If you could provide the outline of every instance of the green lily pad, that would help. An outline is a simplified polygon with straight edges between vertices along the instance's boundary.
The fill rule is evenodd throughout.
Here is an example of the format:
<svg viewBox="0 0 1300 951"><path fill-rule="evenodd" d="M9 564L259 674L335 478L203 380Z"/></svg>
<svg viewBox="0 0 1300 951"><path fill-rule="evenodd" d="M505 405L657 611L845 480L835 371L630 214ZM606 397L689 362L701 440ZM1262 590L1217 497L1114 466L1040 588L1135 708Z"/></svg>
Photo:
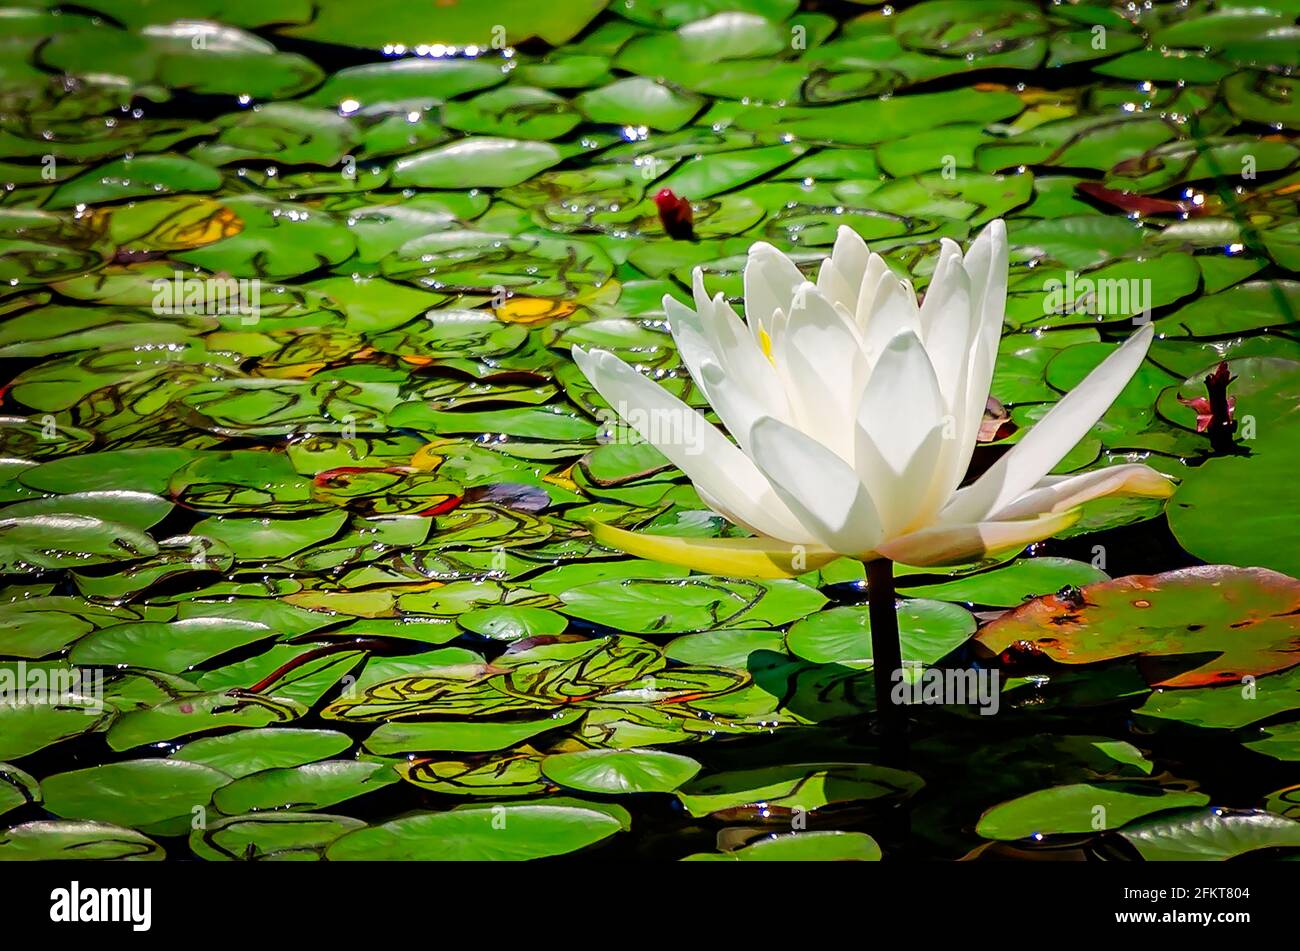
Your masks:
<svg viewBox="0 0 1300 951"><path fill-rule="evenodd" d="M45 569L91 565L154 555L158 550L156 543L147 535L128 526L89 515L67 514L35 514L0 518L0 572L11 573Z"/></svg>
<svg viewBox="0 0 1300 951"><path fill-rule="evenodd" d="M218 790L213 798L214 805L223 812L233 815L261 810L284 809L314 811L369 793L398 781L398 777L387 764L347 760L326 760L298 766L266 769L239 778Z"/></svg>
<svg viewBox="0 0 1300 951"><path fill-rule="evenodd" d="M40 802L41 796L38 783L32 776L17 767L7 763L0 763L0 815L22 805Z"/></svg>
<svg viewBox="0 0 1300 951"><path fill-rule="evenodd" d="M682 663L725 667L746 668L750 655L758 651L771 652L782 652L785 648L785 638L779 631L723 630L686 635L675 639L667 644L664 649L665 656Z"/></svg>
<svg viewBox="0 0 1300 951"><path fill-rule="evenodd" d="M209 166L177 155L140 155L111 161L61 184L46 205L51 208L70 208L78 205L181 192L211 192L221 185L221 176Z"/></svg>
<svg viewBox="0 0 1300 951"><path fill-rule="evenodd" d="M1245 744L1247 748L1277 759L1287 761L1300 761L1300 725L1293 723L1263 728L1264 737Z"/></svg>
<svg viewBox="0 0 1300 951"><path fill-rule="evenodd" d="M1300 668L1294 667L1287 671L1255 679L1245 679L1242 684L1175 690L1157 690L1136 711L1139 715L1182 722L1195 726L1224 729L1244 727L1277 714L1300 709Z"/></svg>
<svg viewBox="0 0 1300 951"><path fill-rule="evenodd" d="M995 806L981 816L975 831L986 838L1010 840L1055 834L1097 832L1121 827L1134 820L1158 811L1208 804L1210 798L1204 794L1129 783L1082 783L1044 789Z"/></svg>
<svg viewBox="0 0 1300 951"><path fill-rule="evenodd" d="M475 722L385 723L376 728L364 742L366 750L379 755L388 755L432 751L487 752L509 748L541 733L567 726L581 717L581 712L574 711L538 720L500 722L480 721Z"/></svg>
<svg viewBox="0 0 1300 951"><path fill-rule="evenodd" d="M223 653L275 636L276 631L264 624L253 621L217 618L192 618L169 622L149 622L116 625L81 639L75 646L70 658L74 664L122 664L173 673L180 673Z"/></svg>
<svg viewBox="0 0 1300 951"><path fill-rule="evenodd" d="M54 611L26 610L20 604L0 606L0 654L11 657L38 658L57 652L93 629L93 624L73 614Z"/></svg>
<svg viewBox="0 0 1300 951"><path fill-rule="evenodd" d="M682 581L645 579L597 581L567 589L559 595L566 614L616 629L639 633L676 633L727 628L768 628L784 624L817 610L826 600L819 592L792 581L758 581L695 576Z"/></svg>
<svg viewBox="0 0 1300 951"><path fill-rule="evenodd" d="M701 768L698 762L682 755L656 750L619 749L615 750L590 750L547 756L541 763L542 774L563 786L587 792L610 794L658 792L672 792L694 777Z"/></svg>
<svg viewBox="0 0 1300 951"><path fill-rule="evenodd" d="M558 634L563 632L568 622L563 616L547 609L509 606L502 606L471 610L459 616L457 620L460 625L470 631L498 640L516 640L523 637Z"/></svg>
<svg viewBox="0 0 1300 951"><path fill-rule="evenodd" d="M1212 337L1271 327L1294 328L1300 318L1300 282L1286 281L1252 281L1233 286L1217 294L1198 298L1162 320L1160 325L1165 332L1195 337Z"/></svg>
<svg viewBox="0 0 1300 951"><path fill-rule="evenodd" d="M147 836L133 829L105 822L61 820L39 820L11 827L0 832L0 861L45 861L56 860L95 861L148 860L157 861L165 858L165 849Z"/></svg>
<svg viewBox="0 0 1300 951"><path fill-rule="evenodd" d="M462 760L407 760L396 763L394 767L402 779L418 787L440 793L461 796L529 796L549 791L555 788L541 775L539 754L527 747L485 759L477 758Z"/></svg>
<svg viewBox="0 0 1300 951"><path fill-rule="evenodd" d="M322 859L325 848L343 835L365 827L365 822L350 817L303 812L272 812L223 817L190 832L189 845L195 856L211 861L313 861Z"/></svg>
<svg viewBox="0 0 1300 951"><path fill-rule="evenodd" d="M393 167L391 179L393 185L400 187L440 188L477 187L503 187L515 185L560 162L565 156L561 149L547 142L489 136L473 136L398 160Z"/></svg>
<svg viewBox="0 0 1300 951"><path fill-rule="evenodd" d="M55 774L42 779L46 810L63 818L108 822L159 834L175 834L190 829L192 818L207 806L214 791L232 780L226 774L201 764L165 759L137 759L107 764Z"/></svg>
<svg viewBox="0 0 1300 951"><path fill-rule="evenodd" d="M800 658L818 663L833 663L849 667L870 667L872 656L870 625L867 608L863 606L833 608L819 612L795 623L786 635L786 643L791 653ZM916 599L901 602L897 609L901 656L906 663L933 664L966 641L975 632L976 620L962 607L937 601Z"/></svg>
<svg viewBox="0 0 1300 951"><path fill-rule="evenodd" d="M360 860L381 858L391 861L467 860L525 860L565 854L590 846L617 833L623 827L618 819L594 808L540 803L477 808L433 813L419 813L353 832L335 841L325 852L330 861Z"/></svg>
<svg viewBox="0 0 1300 951"><path fill-rule="evenodd" d="M240 559L252 561L283 558L334 536L346 520L346 512L335 512L316 516L280 519L239 519L224 516L202 520L193 527L196 533L212 538L225 545Z"/></svg>
<svg viewBox="0 0 1300 951"><path fill-rule="evenodd" d="M281 697L218 690L185 692L157 703L125 712L111 724L106 737L109 747L118 751L232 726L258 728L299 718L307 712L305 705L288 696Z"/></svg>
<svg viewBox="0 0 1300 951"><path fill-rule="evenodd" d="M663 131L675 131L691 119L701 108L703 100L692 94L674 90L670 86L642 77L622 79L598 89L585 92L575 100L575 105L593 122L635 126L646 126Z"/></svg>
<svg viewBox="0 0 1300 951"><path fill-rule="evenodd" d="M338 731L287 728L250 729L194 740L185 744L170 754L171 758L199 763L219 770L237 779L264 770L299 766L325 759L349 748L353 740Z"/></svg>
<svg viewBox="0 0 1300 951"><path fill-rule="evenodd" d="M583 29L605 6L600 0L578 0L541 9L526 0L505 0L490 8L469 4L439 8L434 15L396 0L378 0L362 17L357 17L351 8L330 6L319 8L309 22L282 27L281 32L304 39L376 50L383 48L400 52L451 46L474 46L485 51L501 49L505 44L515 44L536 36L553 45L562 45Z"/></svg>
<svg viewBox="0 0 1300 951"><path fill-rule="evenodd" d="M38 491L67 494L95 491L130 491L158 495L165 494L171 474L198 455L195 451L177 448L151 447L74 455L50 461L22 472L20 482Z"/></svg>
<svg viewBox="0 0 1300 951"><path fill-rule="evenodd" d="M215 139L200 144L190 153L195 159L211 165L220 166L252 159L275 161L290 165L334 166L341 162L357 133L349 121L333 112L309 108L295 103L269 103L254 111L235 113L217 120L218 133Z"/></svg>
<svg viewBox="0 0 1300 951"><path fill-rule="evenodd" d="M721 853L699 853L687 856L683 860L690 861L878 861L881 857L880 847L870 835L860 832L812 831L776 835L759 839L739 849Z"/></svg>
<svg viewBox="0 0 1300 951"><path fill-rule="evenodd" d="M1259 849L1300 847L1300 823L1269 812L1213 809L1181 812L1167 817L1153 817L1127 827L1118 833L1129 841L1147 861L1210 861L1228 859Z"/></svg>
<svg viewBox="0 0 1300 951"><path fill-rule="evenodd" d="M15 760L51 745L102 728L116 713L90 694L59 694L52 698L39 694L27 697L26 693L15 694L6 690L7 699L0 703L0 760ZM85 683L83 687L90 688L94 683Z"/></svg>
<svg viewBox="0 0 1300 951"><path fill-rule="evenodd" d="M698 817L749 806L760 806L764 813L795 810L812 811L834 803L909 798L925 785L917 774L892 768L865 764L832 763L779 766L708 775L698 778L677 791L678 798L691 815Z"/></svg>
<svg viewBox="0 0 1300 951"><path fill-rule="evenodd" d="M1050 592L1068 585L1079 586L1109 580L1105 572L1088 564L1064 558L1038 557L1018 560L1008 565L985 572L967 575L950 581L920 586L900 585L900 591L905 595L996 606L1016 606L1027 597Z"/></svg>

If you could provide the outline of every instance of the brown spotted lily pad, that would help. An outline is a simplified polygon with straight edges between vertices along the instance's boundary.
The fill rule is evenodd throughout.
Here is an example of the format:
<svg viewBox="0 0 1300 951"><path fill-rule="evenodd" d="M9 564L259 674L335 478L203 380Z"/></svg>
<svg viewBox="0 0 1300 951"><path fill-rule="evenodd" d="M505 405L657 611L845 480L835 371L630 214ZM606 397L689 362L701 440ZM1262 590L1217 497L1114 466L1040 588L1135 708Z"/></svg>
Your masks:
<svg viewBox="0 0 1300 951"><path fill-rule="evenodd" d="M1037 598L996 619L980 632L977 639L994 652L1014 651L1042 654L1059 663L1082 664L1136 656L1148 680L1157 687L1197 687L1224 683L1279 671L1300 664L1300 581L1270 569L1203 566L1152 575L1135 575L1075 588Z"/></svg>

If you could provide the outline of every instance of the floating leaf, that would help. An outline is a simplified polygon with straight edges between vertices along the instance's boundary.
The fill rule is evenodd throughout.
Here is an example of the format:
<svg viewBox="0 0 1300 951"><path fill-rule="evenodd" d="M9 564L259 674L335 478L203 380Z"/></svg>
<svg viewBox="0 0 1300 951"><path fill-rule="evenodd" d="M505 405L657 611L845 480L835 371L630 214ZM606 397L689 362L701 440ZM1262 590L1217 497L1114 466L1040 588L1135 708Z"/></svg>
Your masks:
<svg viewBox="0 0 1300 951"><path fill-rule="evenodd" d="M53 820L40 820L10 827L0 832L0 861L34 861L71 860L80 861L161 860L165 858L164 849L150 838L132 829L106 822Z"/></svg>
<svg viewBox="0 0 1300 951"><path fill-rule="evenodd" d="M795 623L785 637L790 653L807 660L820 663L834 663L850 667L871 667L872 647L868 612L865 605L834 608L819 612ZM901 656L906 663L933 664L966 641L975 632L976 620L962 607L935 601L917 599L901 602L897 608Z"/></svg>
<svg viewBox="0 0 1300 951"><path fill-rule="evenodd" d="M368 751L380 755L435 751L488 752L512 747L536 735L571 724L582 716L580 712L573 711L537 720L498 722L483 721L414 723L385 723L376 728L363 743Z"/></svg>
<svg viewBox="0 0 1300 951"><path fill-rule="evenodd" d="M397 777L387 764L346 760L327 760L298 766L265 769L239 778L218 790L213 798L214 804L223 812L234 815L261 810L286 809L313 811L345 801L397 782Z"/></svg>
<svg viewBox="0 0 1300 951"><path fill-rule="evenodd" d="M1118 828L1133 820L1152 813L1175 808L1200 806L1209 802L1209 797L1203 794L1129 783L1097 784L1084 783L1044 789L995 806L981 816L975 831L986 838L1010 840L1055 834L1096 832Z"/></svg>
<svg viewBox="0 0 1300 951"><path fill-rule="evenodd" d="M812 831L777 835L758 839L737 850L720 853L699 853L686 856L684 861L879 861L882 852L875 840L864 832Z"/></svg>
<svg viewBox="0 0 1300 951"><path fill-rule="evenodd" d="M287 728L264 728L243 730L188 742L170 754L171 758L199 763L219 770L237 779L267 769L294 767L328 758L350 747L353 741L345 735L336 731Z"/></svg>
<svg viewBox="0 0 1300 951"><path fill-rule="evenodd" d="M1079 586L1107 580L1108 576L1098 568L1066 558L1040 557L1018 560L1006 566L935 584L914 586L903 583L899 589L909 596L937 598L997 606L1016 606L1027 597L1051 592L1067 585Z"/></svg>
<svg viewBox="0 0 1300 951"><path fill-rule="evenodd" d="M758 806L764 815L780 810L782 815L791 810L812 811L834 803L881 799L896 800L912 796L924 785L920 777L907 771L866 764L833 763L829 764L802 764L762 768L703 776L677 791L677 796L689 813L697 817L748 806Z"/></svg>
<svg viewBox="0 0 1300 951"><path fill-rule="evenodd" d="M655 580L643 579L598 581L564 590L559 596L564 603L563 611L569 615L616 629L640 633L676 633L723 628L767 628L790 622L815 610L826 602L818 592L793 581L757 581L694 576L685 580Z"/></svg>
<svg viewBox="0 0 1300 951"><path fill-rule="evenodd" d="M253 621L205 617L179 620L172 622L149 622L116 625L91 635L78 642L70 659L77 664L122 664L173 673L179 673L222 653L275 636L276 632L265 624Z"/></svg>
<svg viewBox="0 0 1300 951"><path fill-rule="evenodd" d="M587 792L610 794L656 792L672 792L697 774L701 765L688 757L656 750L620 749L616 750L594 750L557 754L546 757L541 764L542 774L563 786Z"/></svg>
<svg viewBox="0 0 1300 951"><path fill-rule="evenodd" d="M1300 624L1295 615L1300 582L1266 569L1207 566L1144 576L1132 576L1083 586L1076 594L1042 596L997 619L980 631L977 639L996 653L1013 646L1043 654L1061 663L1078 664L1131 656L1141 657L1155 684L1168 687L1193 687L1226 682L1287 669L1299 662Z"/></svg>
<svg viewBox="0 0 1300 951"><path fill-rule="evenodd" d="M0 763L0 815L22 805L40 802L41 797L37 781L24 771L8 763Z"/></svg>
<svg viewBox="0 0 1300 951"><path fill-rule="evenodd" d="M564 854L595 844L618 832L623 827L618 819L598 809L578 806L537 804L515 804L496 807L479 807L434 813L419 813L350 833L332 843L325 855L331 861L359 860L381 858L390 861L467 860L524 860Z"/></svg>
<svg viewBox="0 0 1300 951"><path fill-rule="evenodd" d="M42 780L46 810L64 818L108 822L163 834L175 834L189 830L193 811L207 805L213 792L230 781L229 776L207 766L170 759L136 759L54 774Z"/></svg>
<svg viewBox="0 0 1300 951"><path fill-rule="evenodd" d="M1129 841L1147 861L1199 861L1228 859L1259 849L1300 847L1300 822L1262 811L1212 809L1182 812L1166 817L1157 817L1139 822L1122 830L1119 834Z"/></svg>
<svg viewBox="0 0 1300 951"><path fill-rule="evenodd" d="M348 817L302 812L286 813L262 813L218 818L190 833L189 846L196 856L212 861L309 861L322 859L324 849L343 835L365 827L365 822Z"/></svg>

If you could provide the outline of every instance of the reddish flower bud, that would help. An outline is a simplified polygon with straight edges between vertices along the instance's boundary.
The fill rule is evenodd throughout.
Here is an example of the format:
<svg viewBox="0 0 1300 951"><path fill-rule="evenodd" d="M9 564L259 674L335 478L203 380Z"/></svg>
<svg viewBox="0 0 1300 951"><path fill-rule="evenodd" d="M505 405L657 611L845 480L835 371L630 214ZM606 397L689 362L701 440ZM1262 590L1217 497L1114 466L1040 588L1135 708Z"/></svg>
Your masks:
<svg viewBox="0 0 1300 951"><path fill-rule="evenodd" d="M1235 399L1227 394L1227 388L1235 378L1231 375L1226 361L1221 361L1205 379L1207 398L1198 398L1190 402L1198 413L1197 430L1209 434L1212 450L1217 453L1231 452L1234 448L1233 434L1238 426L1232 414L1235 408Z"/></svg>
<svg viewBox="0 0 1300 951"><path fill-rule="evenodd" d="M663 188L653 198L666 233L675 240L696 240L693 228L693 212L689 201L675 195L671 189Z"/></svg>

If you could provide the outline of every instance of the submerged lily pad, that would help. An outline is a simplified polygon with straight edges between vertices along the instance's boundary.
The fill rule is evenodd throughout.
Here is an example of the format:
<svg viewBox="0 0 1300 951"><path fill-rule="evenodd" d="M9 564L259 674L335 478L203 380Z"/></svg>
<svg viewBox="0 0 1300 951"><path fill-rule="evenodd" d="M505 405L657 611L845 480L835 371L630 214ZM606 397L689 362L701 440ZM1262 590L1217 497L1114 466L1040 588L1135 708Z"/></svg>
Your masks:
<svg viewBox="0 0 1300 951"><path fill-rule="evenodd" d="M808 813L833 803L878 800L899 800L915 794L925 784L917 774L891 768L865 764L834 763L779 766L702 776L678 790L677 796L689 813L696 817L756 805L766 813L775 810L802 810Z"/></svg>

